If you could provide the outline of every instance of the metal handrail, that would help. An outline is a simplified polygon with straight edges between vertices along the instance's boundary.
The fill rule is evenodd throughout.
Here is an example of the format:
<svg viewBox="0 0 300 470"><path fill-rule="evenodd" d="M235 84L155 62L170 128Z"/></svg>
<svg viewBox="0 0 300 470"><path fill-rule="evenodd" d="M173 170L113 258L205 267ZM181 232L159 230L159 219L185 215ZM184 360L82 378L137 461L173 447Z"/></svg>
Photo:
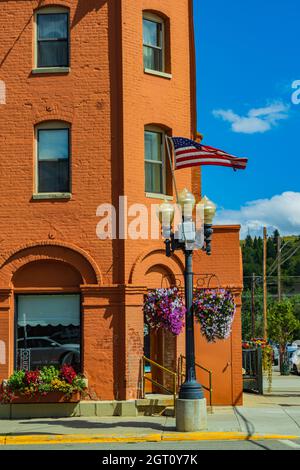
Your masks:
<svg viewBox="0 0 300 470"><path fill-rule="evenodd" d="M202 370L208 373L209 375L209 387L206 387L206 386L202 384L202 387L209 392L209 396L210 406L212 408L213 393L212 382L212 371L208 369L197 363L195 363L195 367L197 367ZM179 371L180 379L181 381L183 376L184 378L186 374L184 373L183 372L183 360L186 360L186 357L182 355L180 355L180 360L179 358L180 364L180 369Z"/></svg>
<svg viewBox="0 0 300 470"><path fill-rule="evenodd" d="M147 380L166 391L167 392L172 395L173 393L174 403L174 411L176 408L177 386L177 382L178 374L175 372L162 366L156 362L150 359L143 355L142 360L142 366L143 378L142 393L143 399L145 396L145 381ZM173 391L170 390L163 385L148 377L146 377L145 368L145 362L146 362L173 376Z"/></svg>

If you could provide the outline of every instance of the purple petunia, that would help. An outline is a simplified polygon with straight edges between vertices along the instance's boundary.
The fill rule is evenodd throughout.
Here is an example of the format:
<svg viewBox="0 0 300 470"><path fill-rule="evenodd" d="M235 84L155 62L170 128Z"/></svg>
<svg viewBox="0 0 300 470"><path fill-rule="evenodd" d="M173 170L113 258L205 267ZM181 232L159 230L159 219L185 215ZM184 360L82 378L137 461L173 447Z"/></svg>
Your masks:
<svg viewBox="0 0 300 470"><path fill-rule="evenodd" d="M162 288L151 291L146 295L143 309L147 323L152 328L158 329L159 328L163 328L177 336L181 333L184 325L184 318L186 310L182 299L178 292L178 288L177 287L166 289Z"/></svg>
<svg viewBox="0 0 300 470"><path fill-rule="evenodd" d="M216 290L214 289L197 289L194 293L193 307L195 316L201 326L201 332L206 338L208 342L214 342L218 339L226 339L230 336L232 329L232 325L236 309L236 307L233 294L229 290L221 289Z"/></svg>

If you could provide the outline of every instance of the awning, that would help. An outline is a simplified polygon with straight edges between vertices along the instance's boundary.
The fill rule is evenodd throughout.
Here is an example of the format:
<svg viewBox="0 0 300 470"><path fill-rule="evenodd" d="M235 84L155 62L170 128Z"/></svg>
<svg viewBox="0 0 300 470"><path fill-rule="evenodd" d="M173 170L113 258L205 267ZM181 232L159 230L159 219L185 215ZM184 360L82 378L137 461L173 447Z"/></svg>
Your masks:
<svg viewBox="0 0 300 470"><path fill-rule="evenodd" d="M55 326L60 325L67 326L71 325L78 326L80 325L80 295L20 295L18 298L18 326L24 327L28 325L33 326L41 325L42 326Z"/></svg>

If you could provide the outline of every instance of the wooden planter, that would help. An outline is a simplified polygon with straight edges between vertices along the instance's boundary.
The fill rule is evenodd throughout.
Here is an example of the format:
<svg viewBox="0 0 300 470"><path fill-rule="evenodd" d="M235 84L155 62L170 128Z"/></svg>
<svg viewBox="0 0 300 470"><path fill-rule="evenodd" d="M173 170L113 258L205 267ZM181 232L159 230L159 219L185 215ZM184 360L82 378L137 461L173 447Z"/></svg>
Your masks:
<svg viewBox="0 0 300 470"><path fill-rule="evenodd" d="M39 394L32 397L27 397L24 395L15 393L15 397L11 401L12 404L23 404L46 403L76 403L80 401L81 397L80 392L74 392L71 396L67 396L61 392L53 392L48 393L47 395L41 395Z"/></svg>

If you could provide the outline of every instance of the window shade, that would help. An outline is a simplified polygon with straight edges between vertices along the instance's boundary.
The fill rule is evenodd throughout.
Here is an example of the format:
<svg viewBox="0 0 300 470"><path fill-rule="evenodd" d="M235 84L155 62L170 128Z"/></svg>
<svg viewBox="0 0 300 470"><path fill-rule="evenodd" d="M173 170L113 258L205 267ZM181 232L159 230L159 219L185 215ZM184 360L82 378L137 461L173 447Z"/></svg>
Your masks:
<svg viewBox="0 0 300 470"><path fill-rule="evenodd" d="M80 295L20 295L18 298L18 326L24 327L25 325L35 326L39 325L44 326L52 325L53 326L62 325L67 326L69 325L80 326Z"/></svg>

